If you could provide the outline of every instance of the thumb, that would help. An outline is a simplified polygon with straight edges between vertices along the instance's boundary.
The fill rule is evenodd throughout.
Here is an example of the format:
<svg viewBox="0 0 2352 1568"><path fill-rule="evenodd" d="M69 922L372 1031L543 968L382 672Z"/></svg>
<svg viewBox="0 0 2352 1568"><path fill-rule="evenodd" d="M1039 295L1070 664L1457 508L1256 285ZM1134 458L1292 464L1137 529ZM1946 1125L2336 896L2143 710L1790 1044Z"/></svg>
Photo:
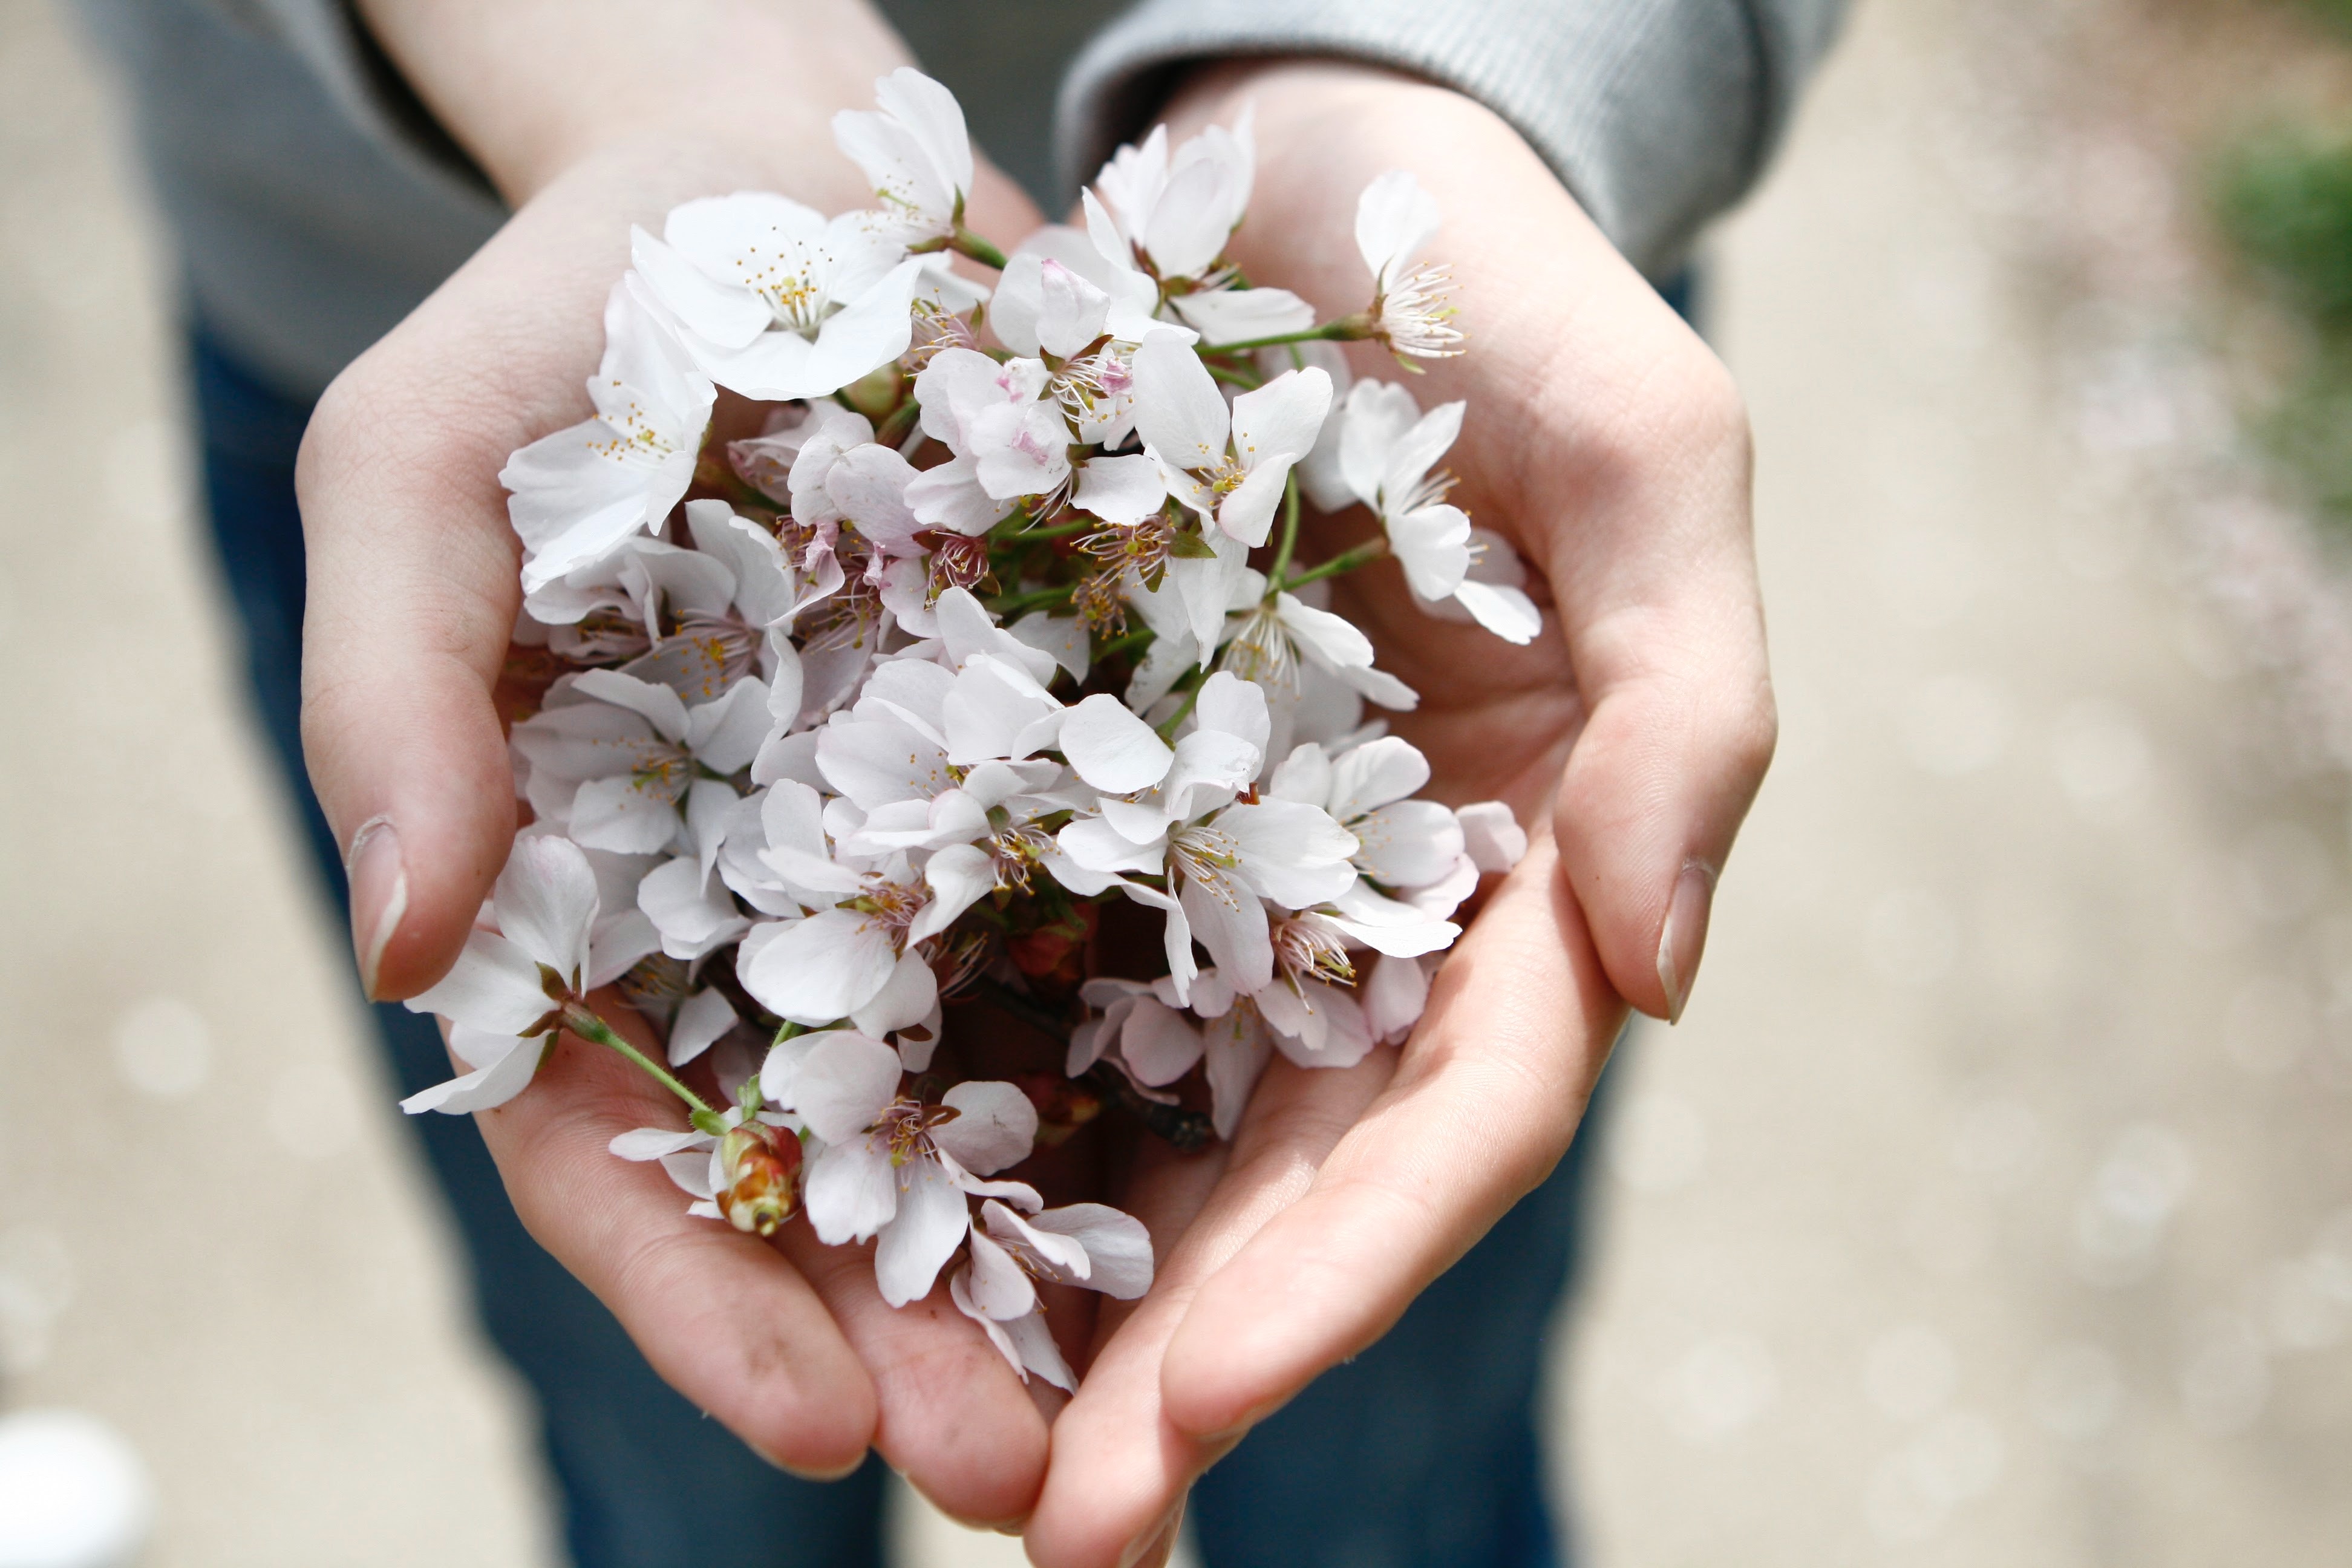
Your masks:
<svg viewBox="0 0 2352 1568"><path fill-rule="evenodd" d="M380 396L400 349L389 342L353 364L323 398L306 436L297 472L309 563L304 634L302 734L313 786L347 858L353 944L364 989L372 999L408 997L428 987L449 967L509 851L515 828L514 784L493 696L516 613L517 562L496 477L503 457Z"/></svg>
<svg viewBox="0 0 2352 1568"><path fill-rule="evenodd" d="M1564 871L1580 902L1611 984L1633 1006L1671 1022L1680 1018L1703 952L1717 880L1772 754L1778 730L1753 572L1741 550L1717 570L1686 574L1664 601L1615 612L1572 636L1580 679L1592 706L1570 754L1555 803L1554 829Z"/></svg>

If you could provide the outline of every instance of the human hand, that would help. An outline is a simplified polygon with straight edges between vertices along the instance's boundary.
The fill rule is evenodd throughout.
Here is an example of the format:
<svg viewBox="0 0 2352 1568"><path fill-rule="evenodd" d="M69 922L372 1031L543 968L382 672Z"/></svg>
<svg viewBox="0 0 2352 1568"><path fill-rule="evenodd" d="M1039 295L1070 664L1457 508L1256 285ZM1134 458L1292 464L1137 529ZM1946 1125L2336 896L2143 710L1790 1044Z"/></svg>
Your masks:
<svg viewBox="0 0 2352 1568"><path fill-rule="evenodd" d="M521 0L494 7L448 0L371 0L366 14L389 53L518 209L496 239L329 389L307 436L298 475L309 550L304 731L313 782L340 839L352 847L352 923L367 990L381 999L415 995L449 968L515 832L512 774L494 696L518 608L517 547L498 475L511 450L585 414L583 381L598 364L603 299L628 261L628 230L687 198L749 187L781 191L828 211L869 205L872 194L831 142L832 112L868 102L874 79L904 58L864 7L845 3L674 5L649 28L641 7L598 0ZM480 1117L485 1137L531 1233L604 1300L663 1376L761 1452L801 1473L834 1474L857 1463L870 1442L950 1514L987 1522L1019 1518L1034 1497L1047 1443L1040 1409L974 1325L940 1301L892 1312L880 1300L862 1250L817 1248L804 1234L772 1246L694 1219L660 1170L612 1159L604 1146L615 1132L677 1119L660 1092L601 1049L565 1036L528 1096ZM1034 226L1035 213L1003 178L983 168L971 196L972 222L1009 236Z"/></svg>
<svg viewBox="0 0 2352 1568"><path fill-rule="evenodd" d="M1386 566L1339 579L1337 606L1372 635L1385 667L1421 692L1422 707L1394 725L1429 756L1438 799L1504 798L1535 830L1530 854L1496 890L1439 973L1426 1014L1408 1044L1341 1072L1270 1069L1222 1169L1153 1179L1188 1192L1126 1194L1122 1206L1152 1221L1164 1258L1151 1294L1127 1310L1107 1305L1093 1366L1054 1429L1054 1460L1027 1539L1038 1563L1071 1568L1163 1559L1190 1481L1321 1371L1370 1344L1560 1157L1630 1004L1662 1016L1678 1016L1698 962L1714 881L1772 751L1774 726L1750 538L1745 417L1723 367L1613 249L1510 127L1459 95L1367 68L1281 61L1213 71L1190 86L1170 117L1176 132L1255 103L1261 173L1234 257L1249 275L1291 286L1331 318L1361 309L1369 289L1347 235L1358 189L1390 168L1412 170L1444 212L1433 254L1449 259L1473 352L1412 379L1361 352L1356 372L1411 382L1423 405L1467 396L1474 413L1451 459L1463 482L1453 499L1511 542L1549 587L1544 631L1525 649L1422 613ZM1371 531L1360 511L1328 521L1309 539L1327 557Z"/></svg>

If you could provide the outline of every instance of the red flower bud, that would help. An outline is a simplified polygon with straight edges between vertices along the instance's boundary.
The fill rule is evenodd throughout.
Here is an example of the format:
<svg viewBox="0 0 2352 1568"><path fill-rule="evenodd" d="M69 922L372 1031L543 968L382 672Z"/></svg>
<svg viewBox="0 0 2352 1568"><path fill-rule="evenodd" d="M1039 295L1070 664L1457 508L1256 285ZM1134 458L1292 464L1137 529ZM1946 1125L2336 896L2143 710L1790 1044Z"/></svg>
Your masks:
<svg viewBox="0 0 2352 1568"><path fill-rule="evenodd" d="M716 1197L721 1212L738 1231L770 1237L797 1208L797 1184L803 1161L802 1142L792 1133L752 1121L725 1133L720 1144L722 1173L726 1183Z"/></svg>

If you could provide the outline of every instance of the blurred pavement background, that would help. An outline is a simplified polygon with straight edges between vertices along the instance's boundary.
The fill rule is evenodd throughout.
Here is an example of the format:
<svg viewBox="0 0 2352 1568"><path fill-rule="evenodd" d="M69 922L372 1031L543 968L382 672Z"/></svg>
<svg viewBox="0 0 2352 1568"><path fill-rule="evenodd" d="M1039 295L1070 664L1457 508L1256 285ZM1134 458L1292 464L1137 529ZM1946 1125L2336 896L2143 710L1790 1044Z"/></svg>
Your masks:
<svg viewBox="0 0 2352 1568"><path fill-rule="evenodd" d="M2217 77L2208 34L2226 0L1887 0L1864 5L1769 187L1716 246L1711 310L1758 426L1759 531L1785 731L1781 755L1726 881L1706 971L1683 1028L1643 1032L1622 1062L1588 1297L1559 1335L1560 1428L1581 1532L1599 1564L2313 1565L2343 1562L2352 1529L2352 959L2345 760L2352 601L2332 553L2238 463L2229 383L2198 342L2200 266L2178 127L2134 69ZM524 1410L466 1319L436 1214L348 1001L348 963L297 858L243 716L191 510L163 258L114 139L106 89L41 0L0 0L0 634L17 676L0 694L0 1409L69 1405L110 1421L142 1451L161 1490L152 1568L552 1562ZM1018 1563L1018 1547L903 1506L908 1564ZM2260 37L2221 61L2260 65Z"/></svg>

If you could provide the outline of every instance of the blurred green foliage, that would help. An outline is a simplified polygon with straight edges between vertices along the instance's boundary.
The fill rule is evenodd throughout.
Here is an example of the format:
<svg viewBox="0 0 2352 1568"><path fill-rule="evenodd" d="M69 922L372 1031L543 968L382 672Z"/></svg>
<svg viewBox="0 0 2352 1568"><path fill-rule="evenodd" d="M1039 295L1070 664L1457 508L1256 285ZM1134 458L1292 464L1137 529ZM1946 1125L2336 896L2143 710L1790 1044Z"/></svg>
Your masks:
<svg viewBox="0 0 2352 1568"><path fill-rule="evenodd" d="M2276 405L2261 421L2260 436L2325 513L2352 525L2352 136L2275 129L2250 137L2223 160L2215 188L2214 211L2222 234L2265 289L2303 330L2304 350ZM2352 0L2325 1L2352 26Z"/></svg>

